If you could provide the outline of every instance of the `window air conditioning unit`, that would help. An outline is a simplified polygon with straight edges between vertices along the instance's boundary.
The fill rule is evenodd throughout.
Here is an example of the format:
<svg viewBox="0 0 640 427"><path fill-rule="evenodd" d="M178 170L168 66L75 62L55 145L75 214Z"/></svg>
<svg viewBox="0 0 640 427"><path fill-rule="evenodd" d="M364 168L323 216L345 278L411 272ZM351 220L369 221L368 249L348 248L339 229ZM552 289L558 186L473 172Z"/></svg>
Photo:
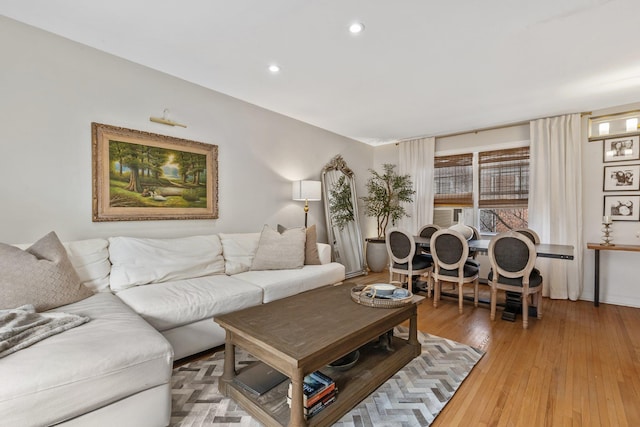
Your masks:
<svg viewBox="0 0 640 427"><path fill-rule="evenodd" d="M456 222L454 219L454 211L457 209L449 208L436 208L434 210L433 223L443 228L447 228L455 224Z"/></svg>

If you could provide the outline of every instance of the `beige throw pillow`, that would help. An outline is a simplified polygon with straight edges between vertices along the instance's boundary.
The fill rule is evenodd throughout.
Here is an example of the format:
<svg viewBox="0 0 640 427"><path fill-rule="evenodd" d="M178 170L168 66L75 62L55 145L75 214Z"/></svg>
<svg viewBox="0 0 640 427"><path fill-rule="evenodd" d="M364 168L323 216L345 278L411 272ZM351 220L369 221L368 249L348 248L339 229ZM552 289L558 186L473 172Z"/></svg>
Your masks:
<svg viewBox="0 0 640 427"><path fill-rule="evenodd" d="M251 270L269 270L302 268L304 264L305 246L306 234L304 228L296 228L285 230L282 234L267 225L265 225L262 231L256 253L252 263Z"/></svg>
<svg viewBox="0 0 640 427"><path fill-rule="evenodd" d="M315 224L314 224L306 228L305 253L305 258L304 265L321 265L317 243L317 235L316 228ZM279 224L277 226L277 231L281 233L288 229L287 228Z"/></svg>
<svg viewBox="0 0 640 427"><path fill-rule="evenodd" d="M317 233L315 224L310 226L306 230L305 256L305 265L321 265L317 244Z"/></svg>
<svg viewBox="0 0 640 427"><path fill-rule="evenodd" d="M83 285L69 259L66 250L55 233L51 232L25 250L6 244L0 243L0 309L13 309L24 305L31 304L40 312L79 301L93 295L93 292Z"/></svg>

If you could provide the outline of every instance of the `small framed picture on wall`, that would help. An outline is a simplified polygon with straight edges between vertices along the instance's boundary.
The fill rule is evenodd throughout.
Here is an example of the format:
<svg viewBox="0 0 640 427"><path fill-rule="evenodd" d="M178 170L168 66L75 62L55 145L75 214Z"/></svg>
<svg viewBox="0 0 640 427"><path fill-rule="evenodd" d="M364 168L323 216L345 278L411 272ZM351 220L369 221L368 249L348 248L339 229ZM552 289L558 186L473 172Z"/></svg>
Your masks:
<svg viewBox="0 0 640 427"><path fill-rule="evenodd" d="M639 135L629 136L607 139L603 140L603 162L610 162L630 160L636 160L640 159Z"/></svg>
<svg viewBox="0 0 640 427"><path fill-rule="evenodd" d="M604 209L603 216L609 216L614 221L640 221L640 195L608 195L604 197Z"/></svg>
<svg viewBox="0 0 640 427"><path fill-rule="evenodd" d="M633 164L629 165L604 166L603 189L605 191L636 191L640 190L640 164Z"/></svg>

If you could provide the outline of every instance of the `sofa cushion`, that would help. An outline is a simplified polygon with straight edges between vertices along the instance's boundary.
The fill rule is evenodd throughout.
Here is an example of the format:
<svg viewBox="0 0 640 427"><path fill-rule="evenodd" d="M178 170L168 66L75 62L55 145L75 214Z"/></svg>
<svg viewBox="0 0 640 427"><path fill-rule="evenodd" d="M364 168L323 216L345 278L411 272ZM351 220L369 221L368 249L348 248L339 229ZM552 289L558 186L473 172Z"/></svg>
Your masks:
<svg viewBox="0 0 640 427"><path fill-rule="evenodd" d="M25 250L19 248L15 246L0 243L0 309L11 309L31 303L37 311L42 311L79 301L94 294L81 283L77 273L70 261L65 249L55 233L51 232Z"/></svg>
<svg viewBox="0 0 640 427"><path fill-rule="evenodd" d="M63 242L67 254L81 281L85 286L94 292L110 292L109 283L109 277L111 266L109 259L108 243L108 239L88 239L68 242ZM32 244L19 244L15 247L26 249Z"/></svg>
<svg viewBox="0 0 640 427"><path fill-rule="evenodd" d="M136 287L121 291L116 295L159 331L162 331L208 318L212 320L212 316L260 304L262 300L262 288L226 275L215 275L211 276L161 283L151 286Z"/></svg>
<svg viewBox="0 0 640 427"><path fill-rule="evenodd" d="M308 265L300 269L278 270L250 271L238 274L232 277L251 283L258 286L263 289L263 302L265 303L289 296L325 285L337 283L343 281L345 277L345 267L341 264L333 262L332 263L320 265Z"/></svg>
<svg viewBox="0 0 640 427"><path fill-rule="evenodd" d="M76 270L81 281L85 286L95 292L110 292L109 283L109 277L111 266L109 259L108 243L108 239L88 239L63 243L71 262Z"/></svg>
<svg viewBox="0 0 640 427"><path fill-rule="evenodd" d="M225 273L231 275L250 270L260 239L261 233L220 233L219 236L221 240L223 248L223 254L225 261Z"/></svg>
<svg viewBox="0 0 640 427"><path fill-rule="evenodd" d="M0 424L10 426L34 426L51 425L107 405L139 392L170 381L172 366L172 348L162 335L137 315L115 296L109 293L99 293L79 302L57 308L53 311L85 315L91 318L90 322L51 337L3 358L0 364L0 378L5 386L0 388Z"/></svg>
<svg viewBox="0 0 640 427"><path fill-rule="evenodd" d="M109 238L109 252L112 265L110 279L110 286L112 290L118 292L131 287L153 283L158 283L224 273L224 259L222 255L222 246L218 235L204 235L169 239L134 238L130 237L115 237Z"/></svg>
<svg viewBox="0 0 640 427"><path fill-rule="evenodd" d="M301 268L304 264L306 233L304 228L294 228L285 230L281 233L265 225L262 231L257 251L252 263L251 270L267 270L296 269Z"/></svg>

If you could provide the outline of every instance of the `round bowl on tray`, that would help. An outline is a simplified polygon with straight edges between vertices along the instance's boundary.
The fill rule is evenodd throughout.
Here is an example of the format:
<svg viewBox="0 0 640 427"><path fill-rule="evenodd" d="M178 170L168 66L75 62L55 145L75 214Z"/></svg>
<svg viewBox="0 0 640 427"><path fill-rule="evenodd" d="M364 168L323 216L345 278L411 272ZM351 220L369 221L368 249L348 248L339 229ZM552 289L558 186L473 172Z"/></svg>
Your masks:
<svg viewBox="0 0 640 427"><path fill-rule="evenodd" d="M375 295L378 296L388 296L392 295L395 290L398 289L395 285L387 283L379 283L371 285L371 288L375 291Z"/></svg>
<svg viewBox="0 0 640 427"><path fill-rule="evenodd" d="M407 289L389 284L376 284L374 285L356 285L351 290L351 299L355 302L359 304L371 307L386 308L394 308L402 306L411 302L412 300L413 294ZM384 285L394 287L390 294L386 295L380 295L374 287L378 285Z"/></svg>

